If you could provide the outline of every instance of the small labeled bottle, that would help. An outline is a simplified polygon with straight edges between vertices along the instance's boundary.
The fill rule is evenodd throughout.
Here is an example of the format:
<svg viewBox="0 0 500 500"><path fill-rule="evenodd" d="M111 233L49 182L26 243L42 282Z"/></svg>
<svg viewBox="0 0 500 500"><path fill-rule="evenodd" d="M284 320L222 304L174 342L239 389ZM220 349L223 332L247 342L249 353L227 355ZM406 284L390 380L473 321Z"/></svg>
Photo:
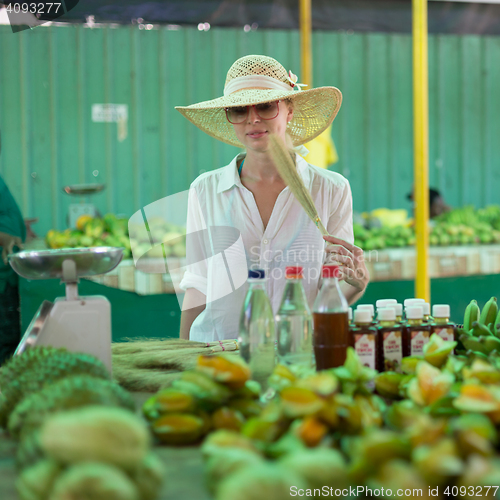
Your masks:
<svg viewBox="0 0 500 500"><path fill-rule="evenodd" d="M360 360L363 365L376 370L380 371L381 367L380 346L378 330L371 323L372 319L369 309L357 309L354 314L354 325L350 330L350 344L354 349Z"/></svg>
<svg viewBox="0 0 500 500"><path fill-rule="evenodd" d="M392 306L395 310L396 317L396 321L401 324L403 323L403 304L397 303Z"/></svg>
<svg viewBox="0 0 500 500"><path fill-rule="evenodd" d="M394 299L380 299L376 301L376 305L375 303L377 309L381 309L389 305L396 304L398 300Z"/></svg>
<svg viewBox="0 0 500 500"><path fill-rule="evenodd" d="M450 313L450 305L442 305L434 305L432 309L433 317L433 321L431 324L431 334L435 333L440 336L443 340L448 341L455 341L455 331L456 325L452 322L449 321Z"/></svg>
<svg viewBox="0 0 500 500"><path fill-rule="evenodd" d="M396 315L393 307L379 309L379 325L378 329L380 342L380 362L381 370L386 371L394 371L401 372L401 364L403 356L403 340L402 325L396 323Z"/></svg>
<svg viewBox="0 0 500 500"><path fill-rule="evenodd" d="M338 266L330 265L324 265L322 272L323 282L313 307L313 327L314 333L313 338L317 371L342 366L346 360L349 343L348 303L340 288L337 277Z"/></svg>
<svg viewBox="0 0 500 500"><path fill-rule="evenodd" d="M422 305L423 307L424 321L429 324L433 321L433 319L430 315L431 311L430 304L426 302L425 301Z"/></svg>
<svg viewBox="0 0 500 500"><path fill-rule="evenodd" d="M299 365L312 368L314 359L313 354L312 334L313 330L312 323L312 316L302 282L303 276L303 266L287 266L286 271L286 282L281 303L276 316L277 344L279 362L288 365Z"/></svg>
<svg viewBox="0 0 500 500"><path fill-rule="evenodd" d="M376 327L378 326L378 322L374 317L375 310L373 305L371 304L361 304L357 306L356 310L367 310L370 312L371 318L371 324Z"/></svg>
<svg viewBox="0 0 500 500"><path fill-rule="evenodd" d="M249 287L243 305L240 317L238 341L241 355L249 365L252 372L252 378L261 384L263 389L267 388L267 380L273 371L275 364L275 321L270 301L265 288L265 270L249 270L248 277L248 283Z"/></svg>
<svg viewBox="0 0 500 500"><path fill-rule="evenodd" d="M352 326L353 324L353 311L352 307L349 307L348 310L348 316L349 326Z"/></svg>
<svg viewBox="0 0 500 500"><path fill-rule="evenodd" d="M406 315L407 321L405 326L403 352L404 356L419 356L423 355L423 346L429 341L430 335L430 326L424 322L422 305L414 305L406 308Z"/></svg>

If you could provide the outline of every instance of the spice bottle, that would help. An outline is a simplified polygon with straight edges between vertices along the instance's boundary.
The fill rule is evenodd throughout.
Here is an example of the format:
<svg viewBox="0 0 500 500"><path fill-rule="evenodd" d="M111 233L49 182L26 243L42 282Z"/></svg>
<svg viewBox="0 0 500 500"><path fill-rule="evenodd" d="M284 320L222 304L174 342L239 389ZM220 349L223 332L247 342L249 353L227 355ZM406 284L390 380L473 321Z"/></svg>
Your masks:
<svg viewBox="0 0 500 500"><path fill-rule="evenodd" d="M371 304L361 304L357 306L356 310L367 310L370 312L371 320L371 325L377 327L378 325L378 321L374 317L375 310L373 305Z"/></svg>
<svg viewBox="0 0 500 500"><path fill-rule="evenodd" d="M407 322L405 327L404 336L403 352L404 356L418 356L423 355L423 346L429 341L430 333L430 326L424 322L423 305L415 305L406 308L406 314Z"/></svg>
<svg viewBox="0 0 500 500"><path fill-rule="evenodd" d="M350 344L354 349L360 360L363 365L381 371L381 363L379 335L378 330L371 323L372 320L370 311L367 309L357 309L354 314L354 325L350 330Z"/></svg>
<svg viewBox="0 0 500 500"><path fill-rule="evenodd" d="M381 369L384 371L401 371L401 363L403 356L403 342L402 325L396 323L396 315L393 307L379 309L379 325L378 329L380 341L380 349L379 353Z"/></svg>
<svg viewBox="0 0 500 500"><path fill-rule="evenodd" d="M452 322L449 321L450 313L450 306L442 304L443 305L434 305L432 309L433 317L433 321L431 324L431 334L435 333L440 336L443 340L448 341L455 341L455 331L456 325Z"/></svg>

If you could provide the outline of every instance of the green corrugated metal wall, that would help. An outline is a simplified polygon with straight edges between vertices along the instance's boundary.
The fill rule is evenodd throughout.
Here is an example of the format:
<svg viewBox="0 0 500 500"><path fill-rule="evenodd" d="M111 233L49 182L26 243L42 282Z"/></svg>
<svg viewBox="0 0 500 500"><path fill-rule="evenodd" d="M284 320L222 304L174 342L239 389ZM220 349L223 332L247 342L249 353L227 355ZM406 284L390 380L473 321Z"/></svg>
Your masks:
<svg viewBox="0 0 500 500"><path fill-rule="evenodd" d="M43 235L50 227L64 228L68 204L75 201L60 191L63 185L82 182L106 182L107 189L93 198L100 211L129 215L150 202L184 189L200 173L226 164L238 150L204 135L173 109L174 105L189 104L221 95L227 70L237 57L256 52L276 57L288 69L300 74L298 31L258 31L245 33L242 29L213 29L204 33L192 28L141 30L131 26L87 29L81 26L43 27L15 34L6 26L0 28L0 128L2 135L0 170L26 216L40 216L36 231ZM316 32L313 37L315 85L337 85L345 95L342 108L334 123L333 134L341 159L334 168L349 178L352 186L355 210L365 210L383 206L411 208L405 197L412 184L411 38L407 35ZM442 190L448 203L455 206L471 203L480 206L500 200L500 37L442 35L429 37L430 85L430 184ZM129 105L128 136L121 142L117 140L117 123L92 123L90 106L95 103L113 103Z"/></svg>

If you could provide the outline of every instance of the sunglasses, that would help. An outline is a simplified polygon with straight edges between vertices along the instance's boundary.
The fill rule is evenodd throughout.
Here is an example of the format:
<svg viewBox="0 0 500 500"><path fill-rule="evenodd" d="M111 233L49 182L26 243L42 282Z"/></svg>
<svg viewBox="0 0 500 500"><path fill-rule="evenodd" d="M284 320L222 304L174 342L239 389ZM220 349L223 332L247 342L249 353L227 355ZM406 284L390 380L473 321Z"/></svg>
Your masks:
<svg viewBox="0 0 500 500"><path fill-rule="evenodd" d="M249 114L250 107L253 107L258 117L264 120L270 120L276 118L279 113L279 103L281 100L265 103L248 106L230 107L225 109L227 120L232 124L241 124L246 120Z"/></svg>

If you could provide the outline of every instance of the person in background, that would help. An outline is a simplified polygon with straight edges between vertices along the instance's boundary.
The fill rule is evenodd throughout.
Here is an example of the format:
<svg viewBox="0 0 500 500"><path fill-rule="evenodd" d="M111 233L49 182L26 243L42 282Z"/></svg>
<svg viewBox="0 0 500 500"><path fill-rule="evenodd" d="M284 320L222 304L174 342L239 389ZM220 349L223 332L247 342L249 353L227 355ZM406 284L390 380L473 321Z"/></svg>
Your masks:
<svg viewBox="0 0 500 500"><path fill-rule="evenodd" d="M444 199L439 191L433 188L429 188L429 217L434 218L446 212L450 211L450 206L445 203ZM413 192L407 195L408 199L413 201Z"/></svg>
<svg viewBox="0 0 500 500"><path fill-rule="evenodd" d="M26 237L26 229L20 209L1 176L0 177L0 250L1 254L0 265L0 365L4 363L14 352L20 340L19 292L18 287L18 277L8 262L7 256L17 248L22 248L22 244Z"/></svg>

